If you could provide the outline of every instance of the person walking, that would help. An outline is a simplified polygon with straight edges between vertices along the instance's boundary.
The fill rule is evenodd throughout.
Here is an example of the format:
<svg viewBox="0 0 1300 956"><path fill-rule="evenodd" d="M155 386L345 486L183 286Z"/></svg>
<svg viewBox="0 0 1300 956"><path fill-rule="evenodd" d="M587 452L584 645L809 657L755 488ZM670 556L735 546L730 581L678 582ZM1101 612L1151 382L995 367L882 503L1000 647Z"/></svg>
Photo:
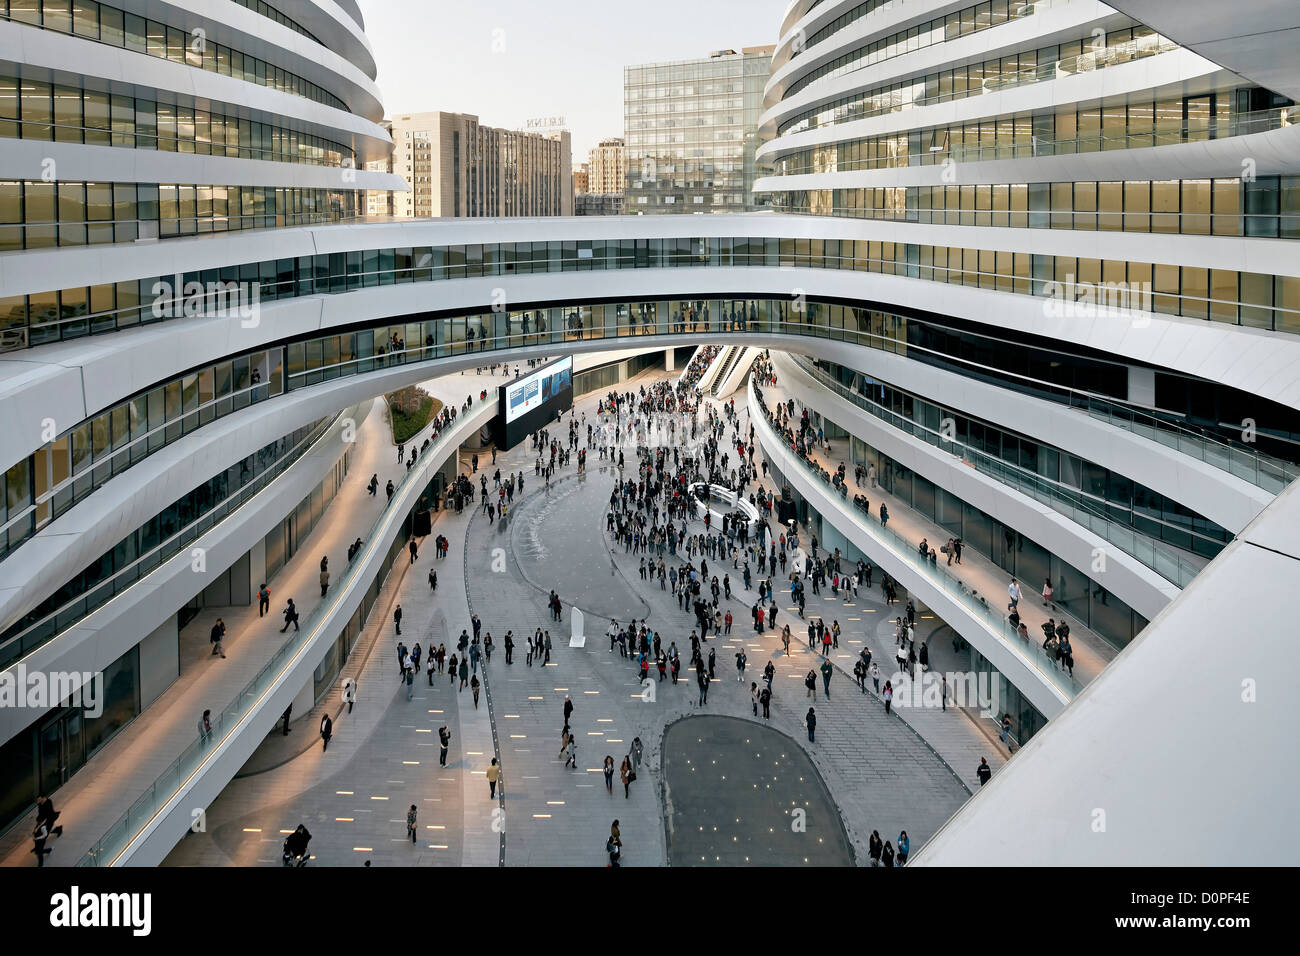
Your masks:
<svg viewBox="0 0 1300 956"><path fill-rule="evenodd" d="M411 659L408 657L404 670L403 677L406 687L408 701L413 699L413 685L415 673L415 666Z"/></svg>
<svg viewBox="0 0 1300 956"><path fill-rule="evenodd" d="M285 737L289 733L290 727L289 728L292 708L292 704L290 704L282 714L281 719L283 722L283 734Z"/></svg>
<svg viewBox="0 0 1300 956"><path fill-rule="evenodd" d="M883 692L883 699L886 712L888 714L890 713L893 696L893 690L891 681L887 680Z"/></svg>
<svg viewBox="0 0 1300 956"><path fill-rule="evenodd" d="M1009 611L1015 611L1022 596L1020 587L1015 579L1012 578L1008 588L1009 605L1007 606Z"/></svg>
<svg viewBox="0 0 1300 956"><path fill-rule="evenodd" d="M878 663L872 662L870 672L874 690L878 695L880 692L880 673Z"/></svg>
<svg viewBox="0 0 1300 956"><path fill-rule="evenodd" d="M476 674L471 677L470 685L472 693L474 708L478 708L480 689L481 684Z"/></svg>
<svg viewBox="0 0 1300 956"><path fill-rule="evenodd" d="M625 799L630 798L630 784L636 779L636 774L629 755L625 755L620 766L620 777L625 789Z"/></svg>
<svg viewBox="0 0 1300 956"><path fill-rule="evenodd" d="M417 806L413 803L409 808L406 817L406 822L407 834L410 838L413 845L416 841L417 829Z"/></svg>
<svg viewBox="0 0 1300 956"><path fill-rule="evenodd" d="M807 692L806 696L815 700L817 696L816 687L816 674L814 670L810 669L807 673L804 681Z"/></svg>
<svg viewBox="0 0 1300 956"><path fill-rule="evenodd" d="M219 654L221 658L226 659L223 647L223 642L226 629L223 619L218 617L212 627L210 634L210 642L212 645L212 651L210 656L215 656Z"/></svg>
<svg viewBox="0 0 1300 956"><path fill-rule="evenodd" d="M50 831L47 825L38 818L32 833L34 844L32 851L36 856L38 868L43 868L45 864L45 856L52 853L52 849L46 847L46 843L50 836Z"/></svg>
<svg viewBox="0 0 1300 956"><path fill-rule="evenodd" d="M332 737L332 720L329 714L327 713L322 716L319 732L323 742L322 752L325 752Z"/></svg>
<svg viewBox="0 0 1300 956"><path fill-rule="evenodd" d="M763 711L762 715L764 720L770 720L770 715L771 691L770 686L762 688L759 692L758 699Z"/></svg>
<svg viewBox="0 0 1300 956"><path fill-rule="evenodd" d="M817 720L814 707L810 707L806 715L805 719L808 731L808 738L810 742L815 742L815 731Z"/></svg>
<svg viewBox="0 0 1300 956"><path fill-rule="evenodd" d="M1009 751L1011 749L1010 734L1012 726L1011 718L1009 714L1004 714L1001 722L1000 735L1000 740L1007 746Z"/></svg>
<svg viewBox="0 0 1300 956"><path fill-rule="evenodd" d="M409 558L410 558L409 562L412 566L416 561L418 557L418 545L416 540L413 536L408 542Z"/></svg>
<svg viewBox="0 0 1300 956"><path fill-rule="evenodd" d="M883 842L879 836L878 831L873 830L868 845L868 850L871 861L871 867L879 867L883 849Z"/></svg>
<svg viewBox="0 0 1300 956"><path fill-rule="evenodd" d="M265 616L269 609L270 592L265 583L261 583L258 591L259 605L259 617Z"/></svg>
<svg viewBox="0 0 1300 956"><path fill-rule="evenodd" d="M830 681L833 671L833 666L828 659L823 661L820 670L823 678L824 692L824 696L829 700L829 687Z"/></svg>
<svg viewBox="0 0 1300 956"><path fill-rule="evenodd" d="M615 764L611 755L607 755L604 759L603 766L603 773L608 794L612 796L612 783L615 770Z"/></svg>
<svg viewBox="0 0 1300 956"><path fill-rule="evenodd" d="M44 824L49 832L56 837L60 837L63 832L63 827L55 824L60 815L47 795L42 794L37 797L37 813L36 820L37 824Z"/></svg>
<svg viewBox="0 0 1300 956"><path fill-rule="evenodd" d="M198 722L198 728L201 745L205 746L211 741L212 735L212 731L210 717L211 711L206 709L202 713L200 720Z"/></svg>
<svg viewBox="0 0 1300 956"><path fill-rule="evenodd" d="M992 769L988 764L986 758L981 757L979 766L977 768L977 776L980 782L981 787L985 785L991 779Z"/></svg>
<svg viewBox="0 0 1300 956"><path fill-rule="evenodd" d="M285 623L281 629L281 633L285 633L291 624L294 627L295 631L299 631L299 615L293 598L288 598L286 608L282 611Z"/></svg>
<svg viewBox="0 0 1300 956"><path fill-rule="evenodd" d="M495 799L497 786L500 780L500 767L496 758L492 757L490 765L485 774L490 790L490 799Z"/></svg>
<svg viewBox="0 0 1300 956"><path fill-rule="evenodd" d="M403 613L400 603L396 607L394 613L394 618L396 633L399 637L401 634L401 622Z"/></svg>
<svg viewBox="0 0 1300 956"><path fill-rule="evenodd" d="M563 709L563 725L566 731L570 724L571 717L574 707L570 696L566 694Z"/></svg>
<svg viewBox="0 0 1300 956"><path fill-rule="evenodd" d="M891 868L894 866L895 852L890 842L886 841L882 850L881 863L882 867Z"/></svg>
<svg viewBox="0 0 1300 956"><path fill-rule="evenodd" d="M440 766L445 767L446 763L451 736L447 726L444 725L439 728L440 752Z"/></svg>
<svg viewBox="0 0 1300 956"><path fill-rule="evenodd" d="M910 851L910 841L905 830L901 830L896 843L897 855L897 864L900 868L905 865Z"/></svg>
<svg viewBox="0 0 1300 956"><path fill-rule="evenodd" d="M737 680L743 683L745 669L747 661L747 657L743 649L735 654L738 677Z"/></svg>
<svg viewBox="0 0 1300 956"><path fill-rule="evenodd" d="M327 594L330 577L328 570L322 569L319 575L319 580L321 591L321 597L324 598Z"/></svg>
<svg viewBox="0 0 1300 956"><path fill-rule="evenodd" d="M576 735L570 734L568 739L567 754L565 764L566 768L571 767L576 770Z"/></svg>
<svg viewBox="0 0 1300 956"><path fill-rule="evenodd" d="M459 669L458 673L459 679L459 691L463 691L469 684L469 667L467 657L462 657L459 663Z"/></svg>
<svg viewBox="0 0 1300 956"><path fill-rule="evenodd" d="M621 840L619 820L615 819L611 826L611 832L607 840L606 849L610 861L609 866L613 868L620 867L621 849L622 845Z"/></svg>
<svg viewBox="0 0 1300 956"><path fill-rule="evenodd" d="M643 745L639 736L634 738L630 753L632 760L632 768L634 775L638 772L642 761L643 751Z"/></svg>

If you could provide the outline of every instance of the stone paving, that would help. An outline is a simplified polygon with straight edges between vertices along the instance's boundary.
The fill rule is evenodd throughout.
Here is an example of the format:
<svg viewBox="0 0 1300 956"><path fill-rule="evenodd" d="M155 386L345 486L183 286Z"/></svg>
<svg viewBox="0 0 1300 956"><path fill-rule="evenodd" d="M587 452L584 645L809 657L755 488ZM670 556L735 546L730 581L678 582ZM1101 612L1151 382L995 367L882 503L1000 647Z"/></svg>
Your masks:
<svg viewBox="0 0 1300 956"><path fill-rule="evenodd" d="M546 488L533 472L534 455L526 443L497 457L501 471L524 471L525 491L506 519L492 523L480 509L439 517L435 529L453 540L452 552L438 564L440 588L431 596L425 581L434 550L426 545L417 562L380 602L403 602L407 639L437 638L451 648L472 611L495 640L493 659L479 669L486 685L478 708L443 675L431 690L420 680L410 703L396 681L391 613L376 614L374 650L364 659L355 714L339 716L328 754L315 745L275 769L234 780L208 811L209 832L190 836L168 859L169 864L257 863L277 857L280 832L307 821L318 863L392 865L606 865L605 842L612 820L620 820L625 866L688 862L667 846L666 823L679 834L710 797L690 797L690 786L671 795L663 774L665 733L671 726L669 768L703 753L671 741L691 742L692 718L702 714L734 718L740 726L787 741L781 772L807 776L808 760L822 783L777 800L808 801L809 818L824 824L825 806L814 812L816 791L833 794L855 860L863 864L871 830L892 841L906 828L914 851L969 797L974 767L950 768L978 750L1000 765L994 744L961 712L932 715L933 747L910 726L838 672L827 700L818 687L816 743L807 743L804 717L809 705L801 677L817 659L795 635L790 659L780 651L778 634L753 635L743 585L737 574L732 633L706 643L717 650L717 672L703 706L692 673L678 685L655 681L653 696L642 692L633 663L608 648L608 616L642 617L688 655L692 617L669 594L638 578L639 557L610 550L602 529L614 473L591 452L585 476L568 467ZM865 598L843 610L844 637L835 665L849 668L859 640L873 641L878 659L892 643L882 607ZM751 794L763 774L736 756L735 789L716 791L710 818L734 810L742 820L768 820L772 797ZM610 794L600 768L607 753L618 765L638 735L645 748L637 779L625 798L616 772ZM751 712L749 687L770 657L777 667L770 731ZM757 863L828 861L849 846L824 842L817 851L786 841ZM572 698L578 766L567 769L558 754L565 696ZM552 661L526 663L526 636L539 626L552 633ZM446 722L454 736L446 771L435 764L437 727ZM570 647L573 606L585 611L586 645ZM503 775L494 801L484 775L493 754L499 755ZM405 808L420 807L418 844L405 839ZM545 602L553 586L565 604L561 622L551 621ZM578 402L575 414L594 423L596 395ZM745 681L737 681L734 654L743 647L749 658ZM505 664L505 631L514 631L515 663ZM313 735L315 728L294 723L293 734ZM664 375L649 373L625 389ZM680 843L698 857L699 843Z"/></svg>

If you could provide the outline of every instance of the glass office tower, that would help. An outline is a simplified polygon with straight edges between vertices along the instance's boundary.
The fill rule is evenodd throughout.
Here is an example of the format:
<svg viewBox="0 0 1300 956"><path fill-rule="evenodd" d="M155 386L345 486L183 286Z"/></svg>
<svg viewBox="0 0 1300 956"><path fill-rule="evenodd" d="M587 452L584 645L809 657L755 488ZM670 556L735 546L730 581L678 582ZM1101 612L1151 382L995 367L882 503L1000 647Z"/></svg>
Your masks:
<svg viewBox="0 0 1300 956"><path fill-rule="evenodd" d="M739 212L766 206L767 196L755 197L752 188L756 175L757 131L773 46L718 51L703 59L625 67L625 121L627 176L624 210L630 214Z"/></svg>

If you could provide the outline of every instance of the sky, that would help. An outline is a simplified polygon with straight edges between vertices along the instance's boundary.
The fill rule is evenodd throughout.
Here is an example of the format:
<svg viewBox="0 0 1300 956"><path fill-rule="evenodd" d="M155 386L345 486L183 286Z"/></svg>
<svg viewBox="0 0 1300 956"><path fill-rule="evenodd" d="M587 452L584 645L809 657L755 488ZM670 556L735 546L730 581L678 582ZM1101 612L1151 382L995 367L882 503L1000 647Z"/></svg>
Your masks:
<svg viewBox="0 0 1300 956"><path fill-rule="evenodd" d="M572 135L574 163L585 161L588 150L604 138L623 135L623 68L628 65L702 57L715 50L775 44L786 0L444 0L359 0L378 67L378 82L388 116L429 110L476 114L483 125L522 129L528 119L563 116Z"/></svg>

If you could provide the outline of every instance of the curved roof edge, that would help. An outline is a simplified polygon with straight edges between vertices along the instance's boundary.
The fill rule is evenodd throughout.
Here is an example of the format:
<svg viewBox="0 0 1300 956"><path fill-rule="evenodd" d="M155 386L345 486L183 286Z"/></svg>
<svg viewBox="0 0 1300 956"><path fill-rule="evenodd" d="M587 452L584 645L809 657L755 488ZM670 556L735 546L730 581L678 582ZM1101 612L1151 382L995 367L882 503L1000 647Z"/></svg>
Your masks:
<svg viewBox="0 0 1300 956"><path fill-rule="evenodd" d="M1051 721L917 853L909 865L1235 866L1294 865L1300 861L1300 829L1295 820L1294 801L1300 770L1293 759L1295 707L1288 682L1299 655L1295 638L1293 593L1300 578L1300 482L1294 483L1273 502L1062 713Z"/></svg>

